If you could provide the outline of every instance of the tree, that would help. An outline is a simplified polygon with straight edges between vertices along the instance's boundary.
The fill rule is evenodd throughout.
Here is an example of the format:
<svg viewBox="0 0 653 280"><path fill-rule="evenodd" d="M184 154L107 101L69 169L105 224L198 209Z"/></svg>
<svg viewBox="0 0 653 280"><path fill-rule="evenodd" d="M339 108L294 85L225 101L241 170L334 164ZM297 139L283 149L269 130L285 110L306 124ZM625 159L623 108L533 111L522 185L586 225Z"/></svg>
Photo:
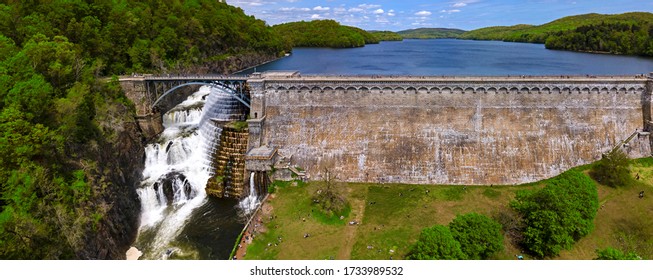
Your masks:
<svg viewBox="0 0 653 280"><path fill-rule="evenodd" d="M460 243L461 249L469 259L486 259L496 252L503 250L503 236L501 232L501 225L497 222L486 216L475 213L470 213L463 215L458 215L449 225L450 230L454 239Z"/></svg>
<svg viewBox="0 0 653 280"><path fill-rule="evenodd" d="M432 227L423 229L417 242L413 246L407 258L414 260L451 260L466 259L466 256L461 249L461 245L453 236L447 226L437 225Z"/></svg>
<svg viewBox="0 0 653 280"><path fill-rule="evenodd" d="M603 156L603 158L594 165L589 174L598 182L611 187L625 186L632 180L629 168L629 160L626 154L618 148Z"/></svg>
<svg viewBox="0 0 653 280"><path fill-rule="evenodd" d="M562 249L569 249L576 241L590 233L593 228L593 221L598 209L598 194L596 186L592 180L578 171L570 170L550 181L546 187L540 190L518 192L515 200L511 202L511 206L523 217L525 226L523 245L535 255L540 257L557 256Z"/></svg>

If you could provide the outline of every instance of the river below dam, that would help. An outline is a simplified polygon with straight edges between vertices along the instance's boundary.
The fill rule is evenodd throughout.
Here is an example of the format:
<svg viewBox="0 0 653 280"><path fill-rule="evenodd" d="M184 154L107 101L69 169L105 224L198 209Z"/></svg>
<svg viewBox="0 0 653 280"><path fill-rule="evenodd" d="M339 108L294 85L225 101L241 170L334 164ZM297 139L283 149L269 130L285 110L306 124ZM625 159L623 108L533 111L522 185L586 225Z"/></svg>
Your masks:
<svg viewBox="0 0 653 280"><path fill-rule="evenodd" d="M544 44L516 43L493 41L483 41L444 39L430 39L426 40L408 39L403 41L392 41L370 44L360 48L335 49L329 48L295 48L291 55L264 65L258 66L254 69L249 69L243 73L261 72L271 70L297 70L304 74L357 75L431 75L462 76L467 75L480 76L521 75L618 75L645 74L653 71L653 58L617 55L586 53L545 49Z"/></svg>

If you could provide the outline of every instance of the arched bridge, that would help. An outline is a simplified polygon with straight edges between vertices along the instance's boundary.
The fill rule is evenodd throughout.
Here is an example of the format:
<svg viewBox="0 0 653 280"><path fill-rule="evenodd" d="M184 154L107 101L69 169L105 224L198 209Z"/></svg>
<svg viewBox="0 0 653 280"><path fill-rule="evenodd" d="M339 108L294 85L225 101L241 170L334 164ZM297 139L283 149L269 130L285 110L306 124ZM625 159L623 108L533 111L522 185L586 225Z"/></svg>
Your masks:
<svg viewBox="0 0 653 280"><path fill-rule="evenodd" d="M204 85L220 89L230 94L249 109L251 105L247 90L247 76L243 75L163 75L159 76L149 75L131 75L133 76L119 78L121 82L137 82L133 85L139 85L140 89L135 89L142 94L144 102L139 105L147 105L140 109L141 113L147 113L147 111L154 110L169 96L176 93L178 89L188 86L195 85Z"/></svg>

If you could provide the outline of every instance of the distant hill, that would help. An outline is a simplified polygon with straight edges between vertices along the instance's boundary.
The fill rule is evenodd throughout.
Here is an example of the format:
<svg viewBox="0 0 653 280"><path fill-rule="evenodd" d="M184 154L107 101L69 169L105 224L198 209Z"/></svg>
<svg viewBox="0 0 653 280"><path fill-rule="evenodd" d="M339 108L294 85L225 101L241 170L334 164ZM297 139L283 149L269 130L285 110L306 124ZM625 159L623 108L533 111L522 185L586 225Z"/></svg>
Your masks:
<svg viewBox="0 0 653 280"><path fill-rule="evenodd" d="M545 24L536 26L531 25L500 26L483 28L470 31L460 35L460 39L489 40L496 40L516 42L545 43L548 49L560 49L577 51L602 52L621 54L653 56L653 14L644 12L634 12L612 15L594 14L596 13L565 17Z"/></svg>
<svg viewBox="0 0 653 280"><path fill-rule="evenodd" d="M338 48L361 47L367 44L372 44L379 43L379 39L373 35L359 28L341 25L337 22L333 20L316 20L308 22L304 21L286 23L273 26L273 30L286 41L290 42L293 47L327 47Z"/></svg>
<svg viewBox="0 0 653 280"><path fill-rule="evenodd" d="M438 28L420 28L416 29L412 29L395 32L400 35L406 39L429 39L452 38L457 38L466 31L458 29Z"/></svg>
<svg viewBox="0 0 653 280"><path fill-rule="evenodd" d="M380 41L402 41L403 37L400 35L394 32L390 31L366 31L373 35Z"/></svg>

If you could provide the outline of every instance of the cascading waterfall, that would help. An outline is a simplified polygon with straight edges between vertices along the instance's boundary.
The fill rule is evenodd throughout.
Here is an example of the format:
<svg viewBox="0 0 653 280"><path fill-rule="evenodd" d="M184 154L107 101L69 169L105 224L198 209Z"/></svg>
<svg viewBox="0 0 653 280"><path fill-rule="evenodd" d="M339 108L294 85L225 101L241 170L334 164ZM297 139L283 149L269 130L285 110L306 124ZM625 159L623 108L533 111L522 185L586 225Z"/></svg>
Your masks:
<svg viewBox="0 0 653 280"><path fill-rule="evenodd" d="M239 203L239 207L248 215L255 211L258 206L260 202L258 196L258 195L255 184L255 173L251 171L250 178L250 184L249 195L245 198Z"/></svg>
<svg viewBox="0 0 653 280"><path fill-rule="evenodd" d="M165 259L173 252L182 250L171 244L183 229L193 210L207 202L205 186L213 171L212 156L218 145L217 140L222 129L213 120L227 121L239 119L241 115L238 101L228 94L218 89L203 87L183 102L175 107L164 115L163 122L165 129L156 143L150 144L146 147L146 159L141 186L137 191L141 201L141 223L137 242L147 258Z"/></svg>

